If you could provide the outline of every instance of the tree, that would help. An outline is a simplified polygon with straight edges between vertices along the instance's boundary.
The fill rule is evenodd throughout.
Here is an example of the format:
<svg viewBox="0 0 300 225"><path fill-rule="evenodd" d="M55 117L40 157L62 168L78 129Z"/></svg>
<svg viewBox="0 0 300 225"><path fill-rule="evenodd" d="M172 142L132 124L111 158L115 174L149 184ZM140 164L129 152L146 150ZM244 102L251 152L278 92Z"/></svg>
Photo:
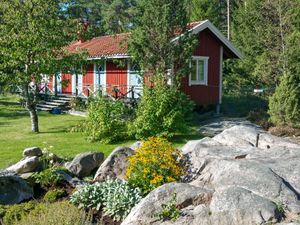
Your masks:
<svg viewBox="0 0 300 225"><path fill-rule="evenodd" d="M195 37L189 33L187 25L189 20L187 12L188 5L187 1L179 0L155 0L151 1L147 0L141 0L137 2L137 8L138 14L135 25L129 44L129 52L132 57L134 62L139 64L145 79L154 82L154 87L150 87L149 82L145 82L141 101L138 107L136 117L132 124L131 129L132 133L138 138L145 138L155 135L170 137L185 130L188 118L192 111L193 105L188 98L179 89L182 77L187 74L189 62L195 46Z"/></svg>
<svg viewBox="0 0 300 225"><path fill-rule="evenodd" d="M296 7L297 1L291 0L284 1L280 0L268 1L270 0L248 0L239 2L237 9L234 12L232 24L232 34L233 42L245 53L245 59L234 64L231 73L231 77L236 77L233 83L237 83L236 81L237 77L246 77L245 84L268 89L270 93L273 93L275 88L279 84L281 75L287 72L287 66L288 62L287 53L287 38L294 30L291 25L293 20L289 15L289 10Z"/></svg>
<svg viewBox="0 0 300 225"><path fill-rule="evenodd" d="M31 117L32 131L37 133L39 130L36 106L38 99L39 85L42 78L41 74L46 74L50 75L67 68L76 60L80 63L80 60L84 58L82 54L72 54L68 53L65 47L76 37L76 25L72 21L63 19L60 2L59 0L54 0L50 1L46 0L2 0L0 4L1 23L0 26L0 56L1 62L0 66L1 80L7 81L11 84L17 85L21 88L26 107ZM28 86L34 81L34 86Z"/></svg>
<svg viewBox="0 0 300 225"><path fill-rule="evenodd" d="M187 25L189 21L187 13L187 1L179 0L155 0L151 1L145 0L140 0L137 4L137 9L138 15L135 23L135 27L132 33L129 43L129 54L133 57L133 61L137 62L145 73L151 71L152 77L159 77L164 84L168 82L167 72L173 66L174 73L172 74L173 84L179 84L175 81L183 74L182 68L187 68L184 66L188 65L188 60L191 56L196 43L194 37L189 34ZM174 41L175 36L178 36L178 40Z"/></svg>
<svg viewBox="0 0 300 225"><path fill-rule="evenodd" d="M63 6L65 17L75 19L84 23L88 23L88 29L85 30L84 35L85 38L88 39L105 34L115 34L127 31L132 27L135 16L135 0L70 0Z"/></svg>
<svg viewBox="0 0 300 225"><path fill-rule="evenodd" d="M78 24L83 23L89 24L88 25L88 29L85 30L83 34L80 34L86 39L91 39L91 38L105 34L106 31L103 24L104 24L103 19L102 11L104 7L103 2L103 0L102 1L96 0L66 0L63 5L62 9L64 17L67 19L73 19L78 21ZM81 27L77 28L80 29Z"/></svg>
<svg viewBox="0 0 300 225"><path fill-rule="evenodd" d="M207 19L211 21L214 25L220 29L224 28L226 23L226 19L225 21L223 10L224 12L226 7L226 3L225 1L215 0L192 0L191 3L190 8L191 6L190 12L191 10L190 16L190 20L192 21L205 20Z"/></svg>
<svg viewBox="0 0 300 225"><path fill-rule="evenodd" d="M136 1L134 0L104 0L103 9L103 22L105 29L108 33L115 34L128 31L129 30L133 27L136 13Z"/></svg>
<svg viewBox="0 0 300 225"><path fill-rule="evenodd" d="M285 74L281 79L281 81L274 94L270 97L269 108L269 112L271 121L277 125L288 125L292 127L300 127L300 80L297 76L289 74Z"/></svg>

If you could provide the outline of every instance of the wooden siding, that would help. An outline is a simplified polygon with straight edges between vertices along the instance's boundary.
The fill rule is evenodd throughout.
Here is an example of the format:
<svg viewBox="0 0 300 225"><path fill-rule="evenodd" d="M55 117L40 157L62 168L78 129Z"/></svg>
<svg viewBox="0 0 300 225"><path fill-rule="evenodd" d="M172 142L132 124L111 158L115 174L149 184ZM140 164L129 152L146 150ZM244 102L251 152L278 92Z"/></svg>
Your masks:
<svg viewBox="0 0 300 225"><path fill-rule="evenodd" d="M82 80L83 78L83 86L85 87L89 86L93 86L94 84L94 64L90 64L86 66L85 71L85 75L84 73ZM84 91L83 91L86 96L89 96L90 94L88 89L84 89Z"/></svg>
<svg viewBox="0 0 300 225"><path fill-rule="evenodd" d="M117 64L111 61L107 61L106 64L106 80L107 90L106 88L107 93L115 95L114 91L114 87L117 87L124 95L127 91L128 77L128 71L127 64L123 67L121 67Z"/></svg>
<svg viewBox="0 0 300 225"><path fill-rule="evenodd" d="M182 90L198 105L203 105L218 104L219 102L220 65L220 51L221 43L215 37L207 28L198 34L199 43L193 54L195 56L209 56L208 65L208 85L195 85L189 86L189 75L188 75L182 79Z"/></svg>

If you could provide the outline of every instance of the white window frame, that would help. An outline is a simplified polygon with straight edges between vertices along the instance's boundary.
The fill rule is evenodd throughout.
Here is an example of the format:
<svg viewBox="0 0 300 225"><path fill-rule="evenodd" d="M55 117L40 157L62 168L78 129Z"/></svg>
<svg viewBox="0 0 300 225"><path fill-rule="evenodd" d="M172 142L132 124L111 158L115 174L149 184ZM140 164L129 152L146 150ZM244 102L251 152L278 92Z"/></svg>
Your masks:
<svg viewBox="0 0 300 225"><path fill-rule="evenodd" d="M208 85L208 63L209 57L203 56L192 56L192 59L190 61L190 70L192 66L192 60L199 61L201 61L200 60L204 62L204 80L200 81L201 80L198 80L199 73L198 75L198 61L197 63L196 70L196 74L197 80L195 81L191 79L192 77L192 75L190 71L189 78L189 86L196 85Z"/></svg>

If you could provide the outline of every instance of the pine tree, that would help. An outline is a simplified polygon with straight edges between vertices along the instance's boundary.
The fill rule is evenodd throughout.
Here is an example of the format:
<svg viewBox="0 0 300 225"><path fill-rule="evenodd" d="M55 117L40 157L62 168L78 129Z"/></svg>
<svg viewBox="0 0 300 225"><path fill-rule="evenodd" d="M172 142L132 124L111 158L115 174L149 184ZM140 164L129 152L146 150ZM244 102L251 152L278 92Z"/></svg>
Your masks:
<svg viewBox="0 0 300 225"><path fill-rule="evenodd" d="M300 79L296 75L292 75L288 73L282 76L281 81L274 94L270 97L269 102L269 112L271 121L277 125L287 125L293 127L300 127Z"/></svg>

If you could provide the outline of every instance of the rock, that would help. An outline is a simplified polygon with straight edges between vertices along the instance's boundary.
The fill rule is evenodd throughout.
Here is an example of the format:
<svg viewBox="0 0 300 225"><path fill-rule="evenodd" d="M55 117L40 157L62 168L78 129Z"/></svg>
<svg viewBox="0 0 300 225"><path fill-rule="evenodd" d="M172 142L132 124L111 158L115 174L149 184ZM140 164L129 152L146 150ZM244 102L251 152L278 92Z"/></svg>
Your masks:
<svg viewBox="0 0 300 225"><path fill-rule="evenodd" d="M27 157L23 159L17 163L7 168L6 170L15 172L19 174L27 173L30 172L34 172L37 168L39 164L39 160L37 156L30 156L32 157Z"/></svg>
<svg viewBox="0 0 300 225"><path fill-rule="evenodd" d="M6 205L7 204L16 204L33 197L33 188L28 185L23 179L15 175L14 173L10 172L0 172L0 204Z"/></svg>
<svg viewBox="0 0 300 225"><path fill-rule="evenodd" d="M206 138L189 142L181 149L189 161L190 169L189 173L184 180L188 186L183 186L186 190L174 187L170 184L161 186L153 191L136 206L125 220L122 225L157 224L166 225L172 224L181 225L232 225L277 224L281 221L282 213L278 207L281 203L288 221L297 221L300 213L300 145L282 138L276 137L265 132L258 127L241 125L229 128L212 138ZM181 211L180 217L175 221L158 221L152 217L161 209L161 204L165 203L165 199L170 199L173 190L178 190L178 197L188 191L190 196L210 191L210 200L202 204L191 203L180 205L180 199L177 203Z"/></svg>
<svg viewBox="0 0 300 225"><path fill-rule="evenodd" d="M38 147L32 147L24 149L23 154L24 157L31 156L41 156L43 155L42 150Z"/></svg>
<svg viewBox="0 0 300 225"><path fill-rule="evenodd" d="M232 221L236 220L235 224L262 224L266 222L275 222L280 219L280 215L278 211L275 203L266 198L264 198L246 189L240 187L226 186L223 188L217 189L212 198L210 206L210 210L211 214L215 216L217 215L223 217L223 224L232 224ZM224 212L227 212L225 217Z"/></svg>
<svg viewBox="0 0 300 225"><path fill-rule="evenodd" d="M162 224L155 215L159 213L162 209L162 204L164 204L171 200L173 194L176 193L176 204L183 208L193 204L194 206L201 205L207 205L211 200L212 191L187 184L183 183L170 183L162 186L152 191L133 208L127 218L123 221L121 225L133 225Z"/></svg>
<svg viewBox="0 0 300 225"><path fill-rule="evenodd" d="M94 181L102 181L108 177L113 178L124 179L126 170L127 169L128 163L127 158L132 155L134 154L134 152L131 148L125 147L117 147L102 164L97 171L94 178Z"/></svg>
<svg viewBox="0 0 300 225"><path fill-rule="evenodd" d="M86 185L86 183L78 178L77 177L73 177L64 171L63 170L60 170L56 171L57 173L62 175L62 179L69 183L71 186L75 188L81 186Z"/></svg>
<svg viewBox="0 0 300 225"><path fill-rule="evenodd" d="M136 142L129 147L130 148L133 150L135 150L140 147L141 147L142 143L141 141L138 141Z"/></svg>
<svg viewBox="0 0 300 225"><path fill-rule="evenodd" d="M25 180L29 180L27 179L31 178L31 176L35 173L31 172L28 172L30 173L26 173L20 174L20 177Z"/></svg>
<svg viewBox="0 0 300 225"><path fill-rule="evenodd" d="M89 176L93 170L94 170L100 166L104 159L104 154L101 152L85 152L87 153L82 153L75 156L75 157L72 161L65 164L66 168L72 173L81 178L84 177Z"/></svg>

